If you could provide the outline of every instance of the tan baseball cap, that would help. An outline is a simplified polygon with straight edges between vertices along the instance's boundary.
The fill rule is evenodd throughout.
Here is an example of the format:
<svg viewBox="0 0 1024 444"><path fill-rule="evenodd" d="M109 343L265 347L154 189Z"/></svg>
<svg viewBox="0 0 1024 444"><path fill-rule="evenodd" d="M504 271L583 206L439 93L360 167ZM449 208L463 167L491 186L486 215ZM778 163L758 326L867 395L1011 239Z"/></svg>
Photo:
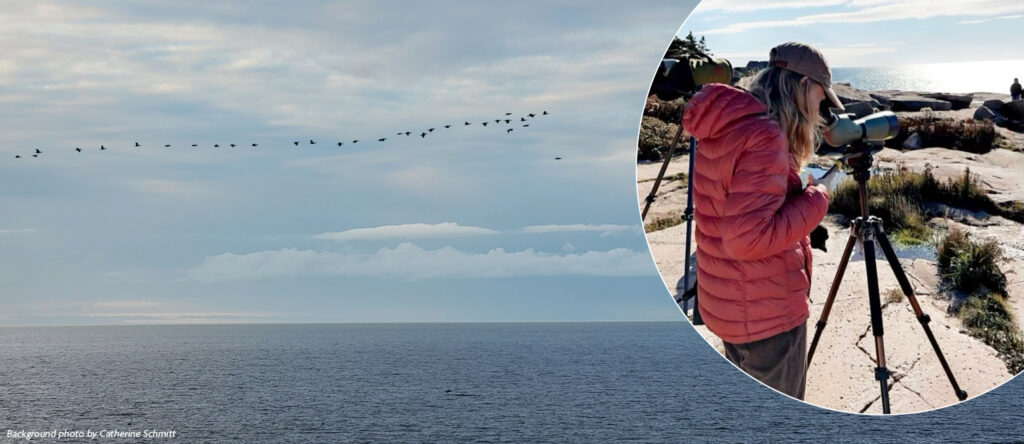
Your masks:
<svg viewBox="0 0 1024 444"><path fill-rule="evenodd" d="M789 70L803 75L823 85L827 96L838 109L845 109L831 86L831 72L827 62L820 52L808 45L797 42L787 42L772 48L770 52L769 65Z"/></svg>

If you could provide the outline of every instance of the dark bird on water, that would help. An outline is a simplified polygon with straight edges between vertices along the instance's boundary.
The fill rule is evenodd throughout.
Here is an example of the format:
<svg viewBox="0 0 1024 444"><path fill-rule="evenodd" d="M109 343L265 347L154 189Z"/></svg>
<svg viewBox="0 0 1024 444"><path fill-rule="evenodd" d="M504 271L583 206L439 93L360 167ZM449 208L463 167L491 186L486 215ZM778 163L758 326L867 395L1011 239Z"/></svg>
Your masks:
<svg viewBox="0 0 1024 444"><path fill-rule="evenodd" d="M450 123L449 125L444 125L444 128L449 128L451 127Z"/></svg>
<svg viewBox="0 0 1024 444"><path fill-rule="evenodd" d="M309 142L311 145L317 143L311 139L310 138Z"/></svg>
<svg viewBox="0 0 1024 444"><path fill-rule="evenodd" d="M78 152L81 152L82 151L80 147L76 147L76 149L74 149Z"/></svg>
<svg viewBox="0 0 1024 444"><path fill-rule="evenodd" d="M424 132L422 133L421 134L421 138L425 138L425 135L428 133Z"/></svg>
<svg viewBox="0 0 1024 444"><path fill-rule="evenodd" d="M300 142L298 141L293 141L293 144L296 146L298 146Z"/></svg>
<svg viewBox="0 0 1024 444"><path fill-rule="evenodd" d="M511 129L510 127L508 130L507 128L507 133L509 133L513 131L512 127Z"/></svg>
<svg viewBox="0 0 1024 444"><path fill-rule="evenodd" d="M387 139L385 138L382 138L378 139L378 142L383 142Z"/></svg>

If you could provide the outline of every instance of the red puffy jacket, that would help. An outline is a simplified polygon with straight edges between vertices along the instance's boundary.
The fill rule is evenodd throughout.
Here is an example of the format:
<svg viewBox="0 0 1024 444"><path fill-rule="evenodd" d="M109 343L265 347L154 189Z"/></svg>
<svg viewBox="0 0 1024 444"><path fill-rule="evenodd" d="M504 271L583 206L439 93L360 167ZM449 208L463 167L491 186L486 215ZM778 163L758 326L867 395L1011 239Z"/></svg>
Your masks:
<svg viewBox="0 0 1024 444"><path fill-rule="evenodd" d="M766 114L766 107L745 91L725 85L713 84L706 86L687 103L683 119L684 129L699 140L694 160L693 195L697 250L699 310L708 328L725 341L738 344L756 341L787 331L806 322L812 263L808 235L825 216L830 196L824 184L802 188L796 165L789 153L787 140L779 125Z"/></svg>

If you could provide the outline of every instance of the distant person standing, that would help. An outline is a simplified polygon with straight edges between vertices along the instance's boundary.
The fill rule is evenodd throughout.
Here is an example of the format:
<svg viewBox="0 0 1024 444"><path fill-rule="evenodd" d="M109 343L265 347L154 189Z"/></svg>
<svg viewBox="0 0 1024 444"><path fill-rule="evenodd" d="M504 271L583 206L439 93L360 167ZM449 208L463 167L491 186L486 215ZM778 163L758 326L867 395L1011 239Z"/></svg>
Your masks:
<svg viewBox="0 0 1024 444"><path fill-rule="evenodd" d="M1014 80L1010 87L1010 93L1013 100L1020 100L1022 97L1022 86L1019 82L1017 78L1014 78Z"/></svg>

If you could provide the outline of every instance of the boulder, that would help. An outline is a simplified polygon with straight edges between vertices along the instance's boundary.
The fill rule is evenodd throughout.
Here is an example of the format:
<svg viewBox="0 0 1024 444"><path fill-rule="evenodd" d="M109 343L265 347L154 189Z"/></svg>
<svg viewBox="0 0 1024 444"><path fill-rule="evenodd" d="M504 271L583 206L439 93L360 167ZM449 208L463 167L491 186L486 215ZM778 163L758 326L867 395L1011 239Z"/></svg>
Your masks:
<svg viewBox="0 0 1024 444"><path fill-rule="evenodd" d="M1024 121L1024 100L1016 100L1014 101L1010 101L1005 103L1000 112L1004 116L1012 120L1017 120Z"/></svg>
<svg viewBox="0 0 1024 444"><path fill-rule="evenodd" d="M832 88L843 104L858 102L865 102L869 103L874 107L878 107L879 103L869 93L851 87L846 84L838 83L833 83Z"/></svg>
<svg viewBox="0 0 1024 444"><path fill-rule="evenodd" d="M994 99L984 101L982 106L986 107L991 111L997 113L1001 112L1002 108L1005 104L1004 100Z"/></svg>
<svg viewBox="0 0 1024 444"><path fill-rule="evenodd" d="M868 115L873 113L874 109L871 103L865 102L851 102L849 103L844 103L845 113L854 114L856 118L860 118Z"/></svg>
<svg viewBox="0 0 1024 444"><path fill-rule="evenodd" d="M972 119L979 120L992 120L997 116L994 112L986 106L980 106L975 112Z"/></svg>
<svg viewBox="0 0 1024 444"><path fill-rule="evenodd" d="M768 67L768 61L749 61L745 67L745 68L753 70L759 70L764 69Z"/></svg>
<svg viewBox="0 0 1024 444"><path fill-rule="evenodd" d="M907 95L899 95L888 98L893 111L918 111L925 107L930 108L934 111L948 111L952 109L951 103L946 101L929 98L917 95L905 94Z"/></svg>
<svg viewBox="0 0 1024 444"><path fill-rule="evenodd" d="M924 97L950 102L952 110L958 110L970 107L973 97L969 94L932 93L923 94Z"/></svg>
<svg viewBox="0 0 1024 444"><path fill-rule="evenodd" d="M921 148L922 144L921 139L918 133L914 132L903 142L902 147L905 149L917 149Z"/></svg>

